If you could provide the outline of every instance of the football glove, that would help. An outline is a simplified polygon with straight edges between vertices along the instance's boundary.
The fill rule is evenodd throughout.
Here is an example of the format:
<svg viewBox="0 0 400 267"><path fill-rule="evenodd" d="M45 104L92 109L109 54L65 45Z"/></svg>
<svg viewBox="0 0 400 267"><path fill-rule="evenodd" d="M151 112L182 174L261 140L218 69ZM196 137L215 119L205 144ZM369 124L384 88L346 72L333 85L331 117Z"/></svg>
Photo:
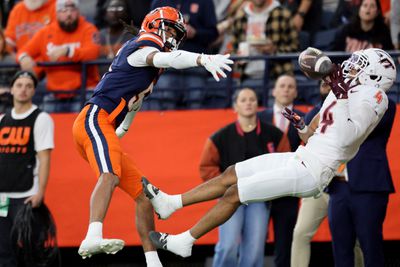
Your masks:
<svg viewBox="0 0 400 267"><path fill-rule="evenodd" d="M201 65L208 71L212 74L215 80L218 81L220 80L219 76L226 78L227 76L224 71L230 71L233 69L227 64L233 64L233 62L230 58L229 60L230 54L227 54L223 55L219 54L213 55L201 54L200 61Z"/></svg>
<svg viewBox="0 0 400 267"><path fill-rule="evenodd" d="M300 131L304 131L304 130L306 126L303 118L293 111L288 108L285 107L284 111L283 109L282 111L282 115L291 122L292 125Z"/></svg>
<svg viewBox="0 0 400 267"><path fill-rule="evenodd" d="M323 79L325 83L326 83L330 86L332 91L338 100L339 99L347 99L348 97L348 91L350 88L350 82L346 83L343 76L342 69L340 65L334 64L333 66L333 70L328 76Z"/></svg>

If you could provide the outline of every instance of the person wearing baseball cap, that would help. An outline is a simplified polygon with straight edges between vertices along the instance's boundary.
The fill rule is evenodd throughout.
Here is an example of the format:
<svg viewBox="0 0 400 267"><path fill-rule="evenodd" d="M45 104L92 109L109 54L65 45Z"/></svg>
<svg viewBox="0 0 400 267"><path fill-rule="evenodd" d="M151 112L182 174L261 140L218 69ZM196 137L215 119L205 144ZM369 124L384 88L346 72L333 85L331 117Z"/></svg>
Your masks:
<svg viewBox="0 0 400 267"><path fill-rule="evenodd" d="M98 58L100 52L99 39L99 34L97 28L83 17L80 13L78 0L59 0L55 1L56 17L57 21L48 25L34 35L30 41L16 54L22 70L32 70L37 63L34 59L39 57L41 62L55 62L59 63L68 62L78 62L94 60ZM61 67L44 67L47 79L46 90L51 93L44 96L44 106L47 112L68 112L79 111L81 107L80 100L79 90L82 86L81 71L81 66L77 65L65 65ZM89 66L87 70L86 88L93 88L99 80L99 75L97 66Z"/></svg>

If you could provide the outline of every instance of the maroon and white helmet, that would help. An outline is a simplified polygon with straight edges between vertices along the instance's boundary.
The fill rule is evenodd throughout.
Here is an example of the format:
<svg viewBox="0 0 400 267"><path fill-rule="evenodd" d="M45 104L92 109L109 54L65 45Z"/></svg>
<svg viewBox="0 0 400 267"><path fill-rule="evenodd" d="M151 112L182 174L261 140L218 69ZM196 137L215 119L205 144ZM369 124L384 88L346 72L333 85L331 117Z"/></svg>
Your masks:
<svg viewBox="0 0 400 267"><path fill-rule="evenodd" d="M347 81L351 81L350 85L353 86L360 84L372 86L381 89L386 92L390 89L396 79L396 67L394 61L390 55L382 49L370 48L371 49L362 50L354 52L348 60L345 60L342 64L343 76Z"/></svg>

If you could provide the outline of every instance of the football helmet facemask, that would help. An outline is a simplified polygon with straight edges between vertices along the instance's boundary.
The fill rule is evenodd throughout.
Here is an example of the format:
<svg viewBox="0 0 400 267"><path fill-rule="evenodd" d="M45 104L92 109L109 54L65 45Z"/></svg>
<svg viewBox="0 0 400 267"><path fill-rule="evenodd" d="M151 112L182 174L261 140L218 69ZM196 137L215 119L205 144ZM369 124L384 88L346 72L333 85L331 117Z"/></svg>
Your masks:
<svg viewBox="0 0 400 267"><path fill-rule="evenodd" d="M139 33L152 33L157 35L161 38L165 48L171 51L177 50L179 46L186 38L186 30L183 17L181 13L177 9L170 7L161 7L153 10L147 14L142 23L141 28ZM170 36L171 32L167 34L168 28L174 29L175 33Z"/></svg>
<svg viewBox="0 0 400 267"><path fill-rule="evenodd" d="M354 86L358 84L369 85L384 90L385 92L389 90L393 84L396 78L396 67L394 61L390 55L382 49L370 48L371 49L362 50L354 52L349 59L345 60L342 64L343 76L346 82L351 81L350 86Z"/></svg>

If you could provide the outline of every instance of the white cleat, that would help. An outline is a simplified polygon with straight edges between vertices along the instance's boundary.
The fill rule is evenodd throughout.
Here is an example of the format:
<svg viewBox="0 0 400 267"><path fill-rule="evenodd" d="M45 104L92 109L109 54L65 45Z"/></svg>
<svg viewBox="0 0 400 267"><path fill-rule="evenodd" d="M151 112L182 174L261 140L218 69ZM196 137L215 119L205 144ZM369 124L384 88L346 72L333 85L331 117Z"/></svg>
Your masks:
<svg viewBox="0 0 400 267"><path fill-rule="evenodd" d="M83 240L78 251L78 254L84 259L89 258L96 254L104 253L109 254L115 254L119 251L124 247L124 241L119 239L87 239Z"/></svg>
<svg viewBox="0 0 400 267"><path fill-rule="evenodd" d="M159 219L163 219L164 220L168 218L174 213L176 209L169 203L168 199L169 195L163 192L159 189L153 185L144 177L142 177L142 182L143 190L146 196L150 201Z"/></svg>

